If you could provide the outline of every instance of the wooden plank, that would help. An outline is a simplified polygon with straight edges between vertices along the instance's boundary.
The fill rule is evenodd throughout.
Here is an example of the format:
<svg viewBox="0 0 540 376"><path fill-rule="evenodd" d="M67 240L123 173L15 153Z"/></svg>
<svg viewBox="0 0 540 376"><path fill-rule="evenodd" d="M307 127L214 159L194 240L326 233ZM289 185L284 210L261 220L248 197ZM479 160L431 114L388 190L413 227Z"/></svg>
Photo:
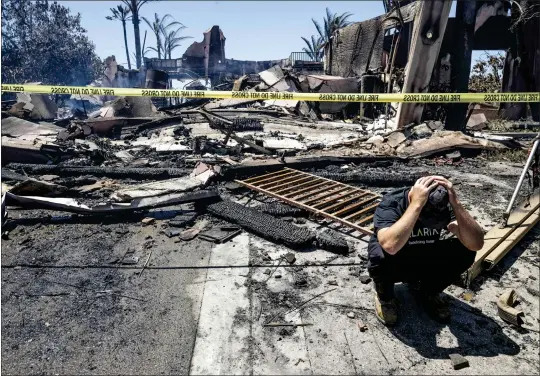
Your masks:
<svg viewBox="0 0 540 376"><path fill-rule="evenodd" d="M464 134L460 132L444 131L438 131L438 136L434 137L415 140L408 144L401 144L396 150L398 154L403 157L414 158L419 158L442 152L447 150L460 148L461 149L503 150L508 148L501 142L497 142L484 139L475 138Z"/></svg>
<svg viewBox="0 0 540 376"><path fill-rule="evenodd" d="M231 165L238 165L239 163L226 156L222 156L216 155L217 158Z"/></svg>
<svg viewBox="0 0 540 376"><path fill-rule="evenodd" d="M325 200L312 205L315 208L328 212L327 208L324 208L327 204L336 202L336 200L342 199L351 195L356 195L359 193L353 190L349 192L349 191L341 193L336 196L329 197L329 198Z"/></svg>
<svg viewBox="0 0 540 376"><path fill-rule="evenodd" d="M487 232L484 237L484 245L481 250L477 251L474 262L467 272L466 285L470 286L471 282L479 275L482 270L484 259L514 231L519 226L540 207L540 193L536 193L530 197L530 205L525 201L518 207L511 212L509 217L507 226L503 228L496 227Z"/></svg>
<svg viewBox="0 0 540 376"><path fill-rule="evenodd" d="M369 198L348 206L332 214L336 216L340 216L350 212L370 202L374 201L378 197L369 197Z"/></svg>
<svg viewBox="0 0 540 376"><path fill-rule="evenodd" d="M356 224L360 225L369 221L373 219L374 215L373 213L372 215L370 215L356 222ZM370 226L370 229L374 227L372 226Z"/></svg>
<svg viewBox="0 0 540 376"><path fill-rule="evenodd" d="M312 177L309 178L314 180L310 180L301 184L295 185L297 186L290 187L276 191L275 191L273 187L271 189L276 193L280 194L289 192L294 191L299 188L314 185L319 181L315 179Z"/></svg>
<svg viewBox="0 0 540 376"><path fill-rule="evenodd" d="M452 3L452 0L437 0L435 1L425 1L419 2L418 12L415 18L412 41L405 76L405 80L402 93L420 93L427 92L435 64L438 58L440 49L444 35ZM413 122L420 123L424 107L424 103L400 103L397 114L397 124L400 128Z"/></svg>
<svg viewBox="0 0 540 376"><path fill-rule="evenodd" d="M367 193L360 193L360 194L353 196L350 198L346 200L341 201L330 206L321 208L322 209L326 210L324 211L329 211L331 210L347 204L353 202L353 201L365 196L369 194Z"/></svg>
<svg viewBox="0 0 540 376"><path fill-rule="evenodd" d="M361 215L369 212L372 210L376 209L376 208L379 204L378 202L356 213L354 213L344 218L346 220L351 220L354 218L361 216Z"/></svg>
<svg viewBox="0 0 540 376"><path fill-rule="evenodd" d="M502 242L492 251L487 256L484 261L486 265L487 270L491 269L527 234L540 220L540 210L537 210L530 216L520 225Z"/></svg>
<svg viewBox="0 0 540 376"><path fill-rule="evenodd" d="M351 193L355 192L355 191L354 187L344 187L333 191L331 191L323 195L315 197L306 201L304 201L304 204L313 203L311 202L316 202L322 199L336 195L336 194L349 191L349 193Z"/></svg>
<svg viewBox="0 0 540 376"><path fill-rule="evenodd" d="M270 188L275 189L287 186L294 183L304 181L309 179L313 179L312 177L299 175L293 175L289 177L284 179L273 182L262 184L262 185L257 183L256 185L262 188Z"/></svg>
<svg viewBox="0 0 540 376"><path fill-rule="evenodd" d="M317 184L301 189L298 191L290 193L289 193L283 196L287 197L292 198L296 200L300 200L301 198L308 197L312 195L317 193L321 193L327 190L329 186L329 182L318 182Z"/></svg>
<svg viewBox="0 0 540 376"><path fill-rule="evenodd" d="M261 182L266 180L266 178L270 179L274 177L280 178L278 177L282 176L289 175L295 172L293 171L289 171L284 169L278 171L258 176L244 180L246 182L250 183Z"/></svg>

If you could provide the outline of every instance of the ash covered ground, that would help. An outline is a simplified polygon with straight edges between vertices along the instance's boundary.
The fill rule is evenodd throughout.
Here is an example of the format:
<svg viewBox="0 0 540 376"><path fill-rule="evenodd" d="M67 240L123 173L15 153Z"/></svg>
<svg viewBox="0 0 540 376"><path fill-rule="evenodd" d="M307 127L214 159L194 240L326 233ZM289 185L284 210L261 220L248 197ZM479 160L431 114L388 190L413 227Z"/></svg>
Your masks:
<svg viewBox="0 0 540 376"><path fill-rule="evenodd" d="M338 255L313 247L300 252L245 232L230 241L219 245L197 238L186 241L167 236L170 221L195 209L190 204L179 207L152 210L147 214L100 217L66 214L44 210L9 210L9 232L2 242L2 370L5 374L61 373L103 374L108 373L275 373L452 373L448 354L458 352L470 361L470 373L534 374L538 372L539 335L535 332L512 327L497 316L495 301L505 288L514 287L520 296L520 306L533 326L539 324L538 279L540 229L536 225L493 271L481 275L469 290L453 285L446 292L452 308L453 322L447 326L436 324L420 310L405 287L397 286L397 292L402 304L400 325L389 330L377 322L372 311L372 283L362 284L359 277L366 275L366 238L346 235L348 231L325 220L309 218L293 224L318 231L330 227L341 233L350 245L351 253ZM308 171L319 173L368 172L373 175L406 171L411 174L428 171L451 177L461 199L486 230L496 225L514 187L522 167L519 163L495 162L478 158L465 160L459 165L439 165L435 159L402 163L394 162L383 167L364 165L331 166ZM220 184L222 196L255 208L275 200L240 189L231 190ZM200 213L196 220L210 227L227 223L208 214ZM307 326L264 327L269 321L301 323ZM380 193L396 188L359 185ZM288 253L296 255L293 264L282 258ZM142 220L148 216L156 219L145 226ZM303 305L306 300L325 292L321 297ZM139 259L135 265L124 262L129 258ZM359 331L360 323L367 326L367 331Z"/></svg>

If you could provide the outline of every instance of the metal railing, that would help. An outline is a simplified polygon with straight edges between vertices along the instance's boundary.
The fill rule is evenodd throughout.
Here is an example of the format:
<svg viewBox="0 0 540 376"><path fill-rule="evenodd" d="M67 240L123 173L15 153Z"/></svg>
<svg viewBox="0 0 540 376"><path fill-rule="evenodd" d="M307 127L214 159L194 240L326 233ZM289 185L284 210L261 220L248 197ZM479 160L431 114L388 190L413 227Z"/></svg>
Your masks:
<svg viewBox="0 0 540 376"><path fill-rule="evenodd" d="M162 70L168 72L172 71L176 71L182 67L182 59L166 59L148 58L144 58L144 62L146 67L150 69Z"/></svg>
<svg viewBox="0 0 540 376"><path fill-rule="evenodd" d="M317 62L322 63L322 59L324 55L324 51L320 51L316 53L300 52L292 52L290 56L290 63L293 67L294 66L298 63L307 62Z"/></svg>

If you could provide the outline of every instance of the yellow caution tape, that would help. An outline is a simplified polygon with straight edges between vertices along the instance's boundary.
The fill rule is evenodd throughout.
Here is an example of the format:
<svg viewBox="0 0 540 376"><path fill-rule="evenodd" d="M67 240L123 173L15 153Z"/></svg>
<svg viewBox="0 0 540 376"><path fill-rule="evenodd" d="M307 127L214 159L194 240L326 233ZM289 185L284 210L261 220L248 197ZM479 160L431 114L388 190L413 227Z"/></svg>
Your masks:
<svg viewBox="0 0 540 376"><path fill-rule="evenodd" d="M414 94L370 94L348 93L309 93L287 92L262 92L238 91L175 90L171 89L166 90L150 89L120 88L85 87L59 86L33 85L1 85L1 92L24 92L42 94L64 94L110 96L174 97L181 98L234 99L255 100L296 100L318 102L375 102L379 103L392 102L423 103L474 103L497 102L540 102L540 92L516 93L436 93Z"/></svg>

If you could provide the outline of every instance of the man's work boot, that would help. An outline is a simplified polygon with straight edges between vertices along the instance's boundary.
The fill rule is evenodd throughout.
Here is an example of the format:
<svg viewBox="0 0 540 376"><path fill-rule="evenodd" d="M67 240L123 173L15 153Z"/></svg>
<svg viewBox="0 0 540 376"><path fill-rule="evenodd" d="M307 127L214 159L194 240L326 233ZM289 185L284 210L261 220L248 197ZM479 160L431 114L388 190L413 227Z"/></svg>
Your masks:
<svg viewBox="0 0 540 376"><path fill-rule="evenodd" d="M384 301L380 299L377 293L375 293L375 311L377 319L386 326L391 326L396 324L398 316L397 313L397 303L395 298L388 301Z"/></svg>
<svg viewBox="0 0 540 376"><path fill-rule="evenodd" d="M421 301L427 314L433 319L444 324L450 320L450 312L447 304L443 298L438 294L422 294Z"/></svg>

